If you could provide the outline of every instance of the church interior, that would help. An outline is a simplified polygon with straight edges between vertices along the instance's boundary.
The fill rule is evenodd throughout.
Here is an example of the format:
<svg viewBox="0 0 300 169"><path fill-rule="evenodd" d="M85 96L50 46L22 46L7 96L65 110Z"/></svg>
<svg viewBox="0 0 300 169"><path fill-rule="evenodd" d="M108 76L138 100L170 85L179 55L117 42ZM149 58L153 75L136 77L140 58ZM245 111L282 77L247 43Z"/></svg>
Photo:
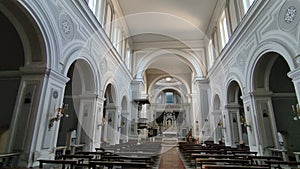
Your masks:
<svg viewBox="0 0 300 169"><path fill-rule="evenodd" d="M0 48L2 61L0 63L0 102L3 108L0 112L0 168L112 168L186 169L193 168L213 169L222 168L245 168L262 169L285 168L289 169L300 168L300 103L300 0L119 0L0 0Z"/></svg>

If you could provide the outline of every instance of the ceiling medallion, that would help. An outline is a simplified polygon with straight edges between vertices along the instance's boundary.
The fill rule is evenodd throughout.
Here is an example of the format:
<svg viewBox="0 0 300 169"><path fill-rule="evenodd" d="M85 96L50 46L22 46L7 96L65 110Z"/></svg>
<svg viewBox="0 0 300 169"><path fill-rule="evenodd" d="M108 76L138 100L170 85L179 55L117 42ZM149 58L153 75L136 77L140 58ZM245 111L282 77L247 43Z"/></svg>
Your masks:
<svg viewBox="0 0 300 169"><path fill-rule="evenodd" d="M286 11L284 18L285 22L289 24L293 22L296 16L297 11L295 7L294 6L290 6Z"/></svg>

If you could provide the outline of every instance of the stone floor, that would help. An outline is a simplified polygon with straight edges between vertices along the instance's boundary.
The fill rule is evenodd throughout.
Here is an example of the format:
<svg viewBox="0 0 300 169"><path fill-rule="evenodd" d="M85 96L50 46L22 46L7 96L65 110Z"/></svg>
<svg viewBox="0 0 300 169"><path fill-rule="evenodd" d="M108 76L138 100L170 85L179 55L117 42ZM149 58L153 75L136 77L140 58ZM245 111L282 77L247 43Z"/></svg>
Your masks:
<svg viewBox="0 0 300 169"><path fill-rule="evenodd" d="M159 166L159 169L186 169L185 165L184 165L183 161L182 161L177 147L170 147L168 150L163 150L164 151L161 155ZM163 147L163 149L165 148L166 149L166 147Z"/></svg>

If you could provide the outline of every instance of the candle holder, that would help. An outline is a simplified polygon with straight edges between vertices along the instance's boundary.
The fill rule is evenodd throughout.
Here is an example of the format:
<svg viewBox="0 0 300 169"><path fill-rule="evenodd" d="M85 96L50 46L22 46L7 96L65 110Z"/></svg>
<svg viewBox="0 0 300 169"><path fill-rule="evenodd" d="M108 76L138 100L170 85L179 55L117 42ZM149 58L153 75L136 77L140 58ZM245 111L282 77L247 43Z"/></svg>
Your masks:
<svg viewBox="0 0 300 169"><path fill-rule="evenodd" d="M292 118L296 121L300 120L300 108L298 103L297 102L296 106L292 105L292 112L293 110L294 118Z"/></svg>
<svg viewBox="0 0 300 169"><path fill-rule="evenodd" d="M250 131L251 129L251 125L249 124L247 124L246 119L244 116L241 116L241 124L246 127L249 127Z"/></svg>
<svg viewBox="0 0 300 169"><path fill-rule="evenodd" d="M59 121L61 118L65 116L66 117L68 117L68 114L65 113L68 108L68 104L64 104L63 102L63 106L61 108L57 108L56 110L56 114L55 114L50 118L48 127L50 130L53 126L55 121Z"/></svg>

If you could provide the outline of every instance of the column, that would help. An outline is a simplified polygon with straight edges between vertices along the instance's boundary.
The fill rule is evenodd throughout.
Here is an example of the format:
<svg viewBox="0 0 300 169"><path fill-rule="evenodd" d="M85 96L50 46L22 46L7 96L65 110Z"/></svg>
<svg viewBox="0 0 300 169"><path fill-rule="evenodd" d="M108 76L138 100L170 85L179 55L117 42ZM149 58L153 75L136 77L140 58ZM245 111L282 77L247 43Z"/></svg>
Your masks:
<svg viewBox="0 0 300 169"><path fill-rule="evenodd" d="M254 99L251 93L243 95L242 99L243 99L244 106L245 110L246 121L249 126L247 128L248 137L249 147L251 151L259 151L258 144L259 146L258 133L258 129L256 124L255 126L255 116L254 112L255 108Z"/></svg>
<svg viewBox="0 0 300 169"><path fill-rule="evenodd" d="M113 103L109 103L106 107L107 126L107 130L105 134L107 134L107 140L110 145L115 145L116 141L116 133L115 133L117 129L116 125L117 121L116 122L117 118L116 116L118 116L117 108Z"/></svg>
<svg viewBox="0 0 300 169"><path fill-rule="evenodd" d="M104 122L103 117L103 106L105 99L106 98L101 97L97 97L96 105L95 118L96 123L95 124L93 144L93 151L95 147L99 148L101 144L101 139L103 123Z"/></svg>
<svg viewBox="0 0 300 169"><path fill-rule="evenodd" d="M293 84L294 82L295 92L297 97L298 103L300 100L300 93L299 95L300 91L300 68L296 68L298 69L293 70L288 73L288 75L292 80Z"/></svg>
<svg viewBox="0 0 300 169"><path fill-rule="evenodd" d="M49 126L51 118L58 114L57 109L62 107L62 103L66 82L70 79L63 75L52 70L43 70L39 68L21 68L22 78L20 85L20 96L16 103L18 107L12 122L12 134L9 147L11 150L16 149L22 149L22 153L19 165L28 166L38 165L37 159L39 158L54 159L54 149L56 146L58 134L59 119L53 122L53 127ZM24 98L30 99L29 107L25 105ZM27 112L26 119L22 116ZM28 93L31 97L27 97Z"/></svg>
<svg viewBox="0 0 300 169"><path fill-rule="evenodd" d="M205 125L206 122L208 122L209 105L208 96L209 83L207 79L196 79L194 83L194 84L196 88L196 97L193 99L196 99L196 107L194 107L194 111L195 109L197 114L198 113L199 118L198 124L200 128L198 132L199 132L198 134L203 137L205 136L205 134L209 134L210 132L210 130L209 125ZM205 138L201 138L203 139Z"/></svg>
<svg viewBox="0 0 300 169"><path fill-rule="evenodd" d="M257 142L259 143L257 148L260 154L265 155L269 154L267 148L270 147L278 147L277 136L277 130L275 118L273 110L271 94L273 93L262 90L256 90L256 92L254 92L250 93L253 98L253 106L248 108L246 106L246 111L250 111L253 110L253 127L256 127L257 137L258 141ZM263 115L267 113L267 116Z"/></svg>

